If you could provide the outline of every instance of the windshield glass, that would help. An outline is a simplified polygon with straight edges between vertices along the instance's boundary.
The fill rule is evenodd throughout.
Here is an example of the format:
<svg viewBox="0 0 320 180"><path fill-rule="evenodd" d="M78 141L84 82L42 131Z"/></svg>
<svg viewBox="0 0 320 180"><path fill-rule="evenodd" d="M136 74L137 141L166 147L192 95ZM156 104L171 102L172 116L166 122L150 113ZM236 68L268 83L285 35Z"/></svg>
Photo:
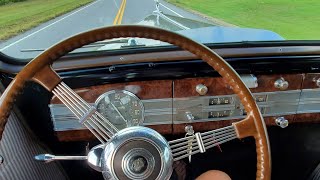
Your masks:
<svg viewBox="0 0 320 180"><path fill-rule="evenodd" d="M34 57L52 45L75 34L97 28L115 25L130 24L153 26L162 28L180 33L202 43L221 43L251 41L312 40L320 39L319 27L320 17L317 12L320 6L320 1L263 0L254 1L250 0L231 0L227 1L215 0L111 0L0 0L0 52L12 57L24 59ZM143 48L152 46L169 46L170 44L152 40L131 37L101 41L78 49L73 52L94 51L133 48Z"/></svg>

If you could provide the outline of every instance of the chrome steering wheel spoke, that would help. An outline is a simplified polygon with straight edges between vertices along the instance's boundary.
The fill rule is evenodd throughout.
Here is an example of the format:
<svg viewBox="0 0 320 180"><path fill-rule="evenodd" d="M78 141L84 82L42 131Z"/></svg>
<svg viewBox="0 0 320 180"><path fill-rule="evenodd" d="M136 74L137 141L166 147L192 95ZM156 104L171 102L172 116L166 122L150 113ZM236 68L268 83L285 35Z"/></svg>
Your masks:
<svg viewBox="0 0 320 180"><path fill-rule="evenodd" d="M237 135L235 129L233 125L226 127L209 131L201 133L198 132L190 136L186 136L186 137L174 140L168 142L170 146L172 153L174 162L175 161L177 161L195 154L199 153L203 153L208 149L212 148L221 144L232 140L237 138Z"/></svg>
<svg viewBox="0 0 320 180"><path fill-rule="evenodd" d="M76 116L80 123L89 129L103 145L98 147L100 154L95 150L91 150L87 157L76 157L70 156L66 157L52 156L50 160L75 159L87 159L90 166L97 171L101 171L106 179L111 178L117 179L119 173L123 176L133 179L141 179L145 178L160 179L168 179L172 172L173 161L177 161L188 157L191 161L191 156L200 153L204 153L208 149L212 148L221 144L237 138L237 134L233 125L201 133L192 131L187 132L188 136L178 139L169 141L165 140L163 136L151 129L144 127L138 126L124 129L120 131L107 119L96 110L96 108L88 103L63 82L60 82L52 91L55 96ZM156 164L160 165L160 170Z"/></svg>
<svg viewBox="0 0 320 180"><path fill-rule="evenodd" d="M173 169L173 161L177 161L192 155L199 153L204 153L206 150L237 138L237 134L233 125L201 133L199 132L193 134L182 138L170 141L165 140L165 138L157 132L149 128L140 126L126 128L116 133L106 146L100 159L102 172L105 178L119 179L118 178L117 174L121 174L121 177L127 177L130 179L169 179Z"/></svg>
<svg viewBox="0 0 320 180"><path fill-rule="evenodd" d="M203 153L207 150L218 145L237 138L234 126L229 126L222 128L201 133L199 132L193 134L176 140L168 141L157 132L149 128L140 126L136 126L123 129L113 135L111 139L107 143L98 145L92 148L86 156L56 156L48 154L43 154L35 156L36 160L44 162L51 162L57 160L87 160L89 166L94 169L102 173L106 179L121 179L118 177L125 177L129 179L169 179L173 170L173 161L177 161L192 155L199 153Z"/></svg>
<svg viewBox="0 0 320 180"><path fill-rule="evenodd" d="M76 93L69 87L63 82L60 82L52 91L55 96L64 104L65 104L68 109L79 119L79 123L83 124L101 143L105 144L113 135L119 131L110 121L99 113L94 106L92 106L84 100Z"/></svg>

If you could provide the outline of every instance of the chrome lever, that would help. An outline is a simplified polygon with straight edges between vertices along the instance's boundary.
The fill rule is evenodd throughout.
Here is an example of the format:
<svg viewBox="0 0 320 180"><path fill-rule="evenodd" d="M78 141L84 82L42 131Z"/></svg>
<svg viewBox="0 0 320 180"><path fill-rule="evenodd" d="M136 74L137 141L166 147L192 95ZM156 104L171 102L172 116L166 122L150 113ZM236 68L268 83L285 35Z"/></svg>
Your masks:
<svg viewBox="0 0 320 180"><path fill-rule="evenodd" d="M187 146L189 156L188 159L189 159L189 163L191 163L192 148L192 144L194 136L194 132L193 127L192 125L187 125L185 128L186 133L185 137L191 137L188 141L188 146L187 144L188 148Z"/></svg>
<svg viewBox="0 0 320 180"><path fill-rule="evenodd" d="M58 156L50 154L39 154L39 155L34 156L35 160L47 163L59 160L87 160L87 156Z"/></svg>
<svg viewBox="0 0 320 180"><path fill-rule="evenodd" d="M34 156L35 160L40 161L46 163L48 163L59 160L87 160L89 166L97 171L102 171L101 168L101 156L105 146L104 144L101 144L94 147L89 151L87 156L57 156L50 154L41 154Z"/></svg>

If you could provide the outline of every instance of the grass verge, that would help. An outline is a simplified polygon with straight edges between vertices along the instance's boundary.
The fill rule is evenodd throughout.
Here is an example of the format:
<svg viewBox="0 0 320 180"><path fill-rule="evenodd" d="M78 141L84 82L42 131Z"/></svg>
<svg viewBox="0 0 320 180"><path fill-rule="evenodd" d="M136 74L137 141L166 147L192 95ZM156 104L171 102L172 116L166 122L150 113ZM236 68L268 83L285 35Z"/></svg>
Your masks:
<svg viewBox="0 0 320 180"><path fill-rule="evenodd" d="M320 40L320 18L319 14L320 4L319 0L302 1L282 0L238 0L167 0L168 2L187 9L193 10L210 17L217 18L229 23L242 27L257 28L270 30L275 32L287 39L298 40L310 39L315 40Z"/></svg>
<svg viewBox="0 0 320 180"><path fill-rule="evenodd" d="M71 11L92 1L93 0L26 0L28 1L7 4L7 5L0 6L0 40L4 40L30 29L42 23L61 15Z"/></svg>

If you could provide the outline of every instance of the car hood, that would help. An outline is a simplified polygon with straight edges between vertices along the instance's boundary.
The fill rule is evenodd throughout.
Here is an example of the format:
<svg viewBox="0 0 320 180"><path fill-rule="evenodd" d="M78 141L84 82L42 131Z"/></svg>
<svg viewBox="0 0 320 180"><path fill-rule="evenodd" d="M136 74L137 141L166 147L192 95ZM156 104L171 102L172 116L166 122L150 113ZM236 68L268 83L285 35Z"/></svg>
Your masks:
<svg viewBox="0 0 320 180"><path fill-rule="evenodd" d="M268 30L258 29L249 28L229 27L221 27L216 26L212 27L206 27L194 29L184 30L179 31L177 32L188 37L198 42L205 43L219 43L232 42L255 41L272 41L285 40L281 36L276 33L273 32Z"/></svg>
<svg viewBox="0 0 320 180"><path fill-rule="evenodd" d="M148 16L143 20L137 23L139 25L153 26L165 29L179 33L192 39L200 43L221 43L232 42L255 41L275 41L284 40L284 38L274 32L268 30L260 29L249 28L233 27L221 26L215 23L203 22L191 19L184 18L161 13L162 14L152 14ZM158 46L167 45L169 44L157 40L153 40L142 38L135 38L138 45L151 46ZM128 48L127 43L110 43L99 48L98 50L102 50L119 49L124 47Z"/></svg>

